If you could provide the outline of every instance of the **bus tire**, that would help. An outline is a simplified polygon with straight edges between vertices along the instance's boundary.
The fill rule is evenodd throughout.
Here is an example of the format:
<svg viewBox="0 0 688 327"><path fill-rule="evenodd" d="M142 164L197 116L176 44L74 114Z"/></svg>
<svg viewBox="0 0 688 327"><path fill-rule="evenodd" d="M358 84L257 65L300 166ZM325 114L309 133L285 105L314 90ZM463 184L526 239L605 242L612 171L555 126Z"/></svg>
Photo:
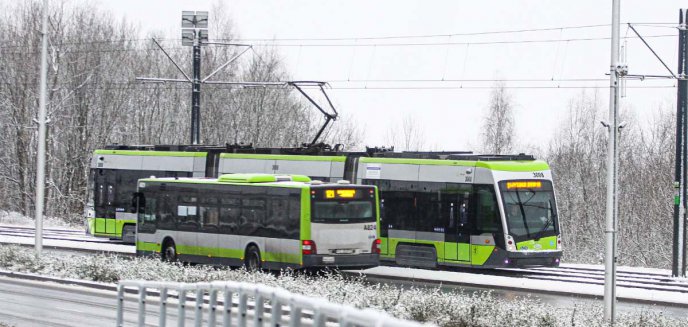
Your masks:
<svg viewBox="0 0 688 327"><path fill-rule="evenodd" d="M251 271L257 271L261 269L261 259L260 252L257 246L253 245L250 245L245 252L244 263L246 270Z"/></svg>
<svg viewBox="0 0 688 327"><path fill-rule="evenodd" d="M128 244L133 244L135 243L136 235L136 229L135 225L128 224L123 226L122 231L122 242Z"/></svg>
<svg viewBox="0 0 688 327"><path fill-rule="evenodd" d="M163 261L172 262L176 262L178 259L176 248L174 241L173 241L169 239L163 243L163 245L161 253L161 258Z"/></svg>

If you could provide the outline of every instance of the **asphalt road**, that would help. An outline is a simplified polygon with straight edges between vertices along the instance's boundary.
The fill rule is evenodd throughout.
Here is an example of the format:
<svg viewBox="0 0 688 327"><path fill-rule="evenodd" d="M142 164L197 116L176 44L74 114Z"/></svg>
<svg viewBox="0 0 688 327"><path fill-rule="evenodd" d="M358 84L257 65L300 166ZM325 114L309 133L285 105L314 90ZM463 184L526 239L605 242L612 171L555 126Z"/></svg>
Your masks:
<svg viewBox="0 0 688 327"><path fill-rule="evenodd" d="M0 277L0 322L4 323L9 326L68 326L72 327L85 326L116 326L116 292L100 290L78 286L62 285L53 283L30 281L4 277ZM135 297L129 296L125 302L125 326L135 326L137 321L137 305ZM158 320L157 309L157 301L152 300L147 307L146 326L157 326ZM176 326L176 306L171 305L168 314L168 326ZM192 327L193 321L187 319L187 325Z"/></svg>

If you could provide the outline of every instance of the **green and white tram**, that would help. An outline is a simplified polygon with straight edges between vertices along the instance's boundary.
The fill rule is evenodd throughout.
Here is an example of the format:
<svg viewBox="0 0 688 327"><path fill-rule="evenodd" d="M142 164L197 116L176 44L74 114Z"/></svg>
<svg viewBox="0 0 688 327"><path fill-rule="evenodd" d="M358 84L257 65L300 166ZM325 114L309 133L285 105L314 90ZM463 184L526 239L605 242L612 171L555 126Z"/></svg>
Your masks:
<svg viewBox="0 0 688 327"><path fill-rule="evenodd" d="M204 178L147 178L138 180L137 204L138 219L136 238L137 255L159 255L165 260L242 266L252 269L306 268L335 266L347 268L370 267L379 265L379 249L380 241L377 237L379 220L377 191L374 186L352 185L344 182L334 183L311 182L310 178L300 175L246 174L225 174L216 179Z"/></svg>
<svg viewBox="0 0 688 327"><path fill-rule="evenodd" d="M381 260L402 265L430 267L449 266L490 268L528 266L557 266L562 255L561 234L551 170L547 164L528 155L495 156L456 152L411 153L383 152L298 151L294 149L264 149L199 146L118 146L94 153L92 176L95 210L91 210L96 217L106 217L103 221L113 220L115 234L120 224L120 218L128 215L126 209L135 186L127 181L127 175L149 173L142 168L160 171L167 175L216 177L226 173L303 174L315 179L332 182L344 179L365 185L375 185L379 188L381 202L380 215ZM99 208L97 199L107 199L114 187L112 199L118 206L107 210L108 201ZM122 167L122 163L128 160L142 163L134 169ZM91 232L98 230L99 218L88 225ZM115 177L111 179L99 178L102 175ZM182 159L181 154L196 157ZM183 168L176 163L187 162Z"/></svg>

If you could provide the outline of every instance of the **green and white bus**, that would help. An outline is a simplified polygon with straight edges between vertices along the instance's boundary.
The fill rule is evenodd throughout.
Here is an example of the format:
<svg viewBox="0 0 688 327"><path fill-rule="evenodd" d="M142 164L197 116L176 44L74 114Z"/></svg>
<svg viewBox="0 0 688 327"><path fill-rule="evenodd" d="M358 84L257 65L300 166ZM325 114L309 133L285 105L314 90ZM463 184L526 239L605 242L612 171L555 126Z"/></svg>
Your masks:
<svg viewBox="0 0 688 327"><path fill-rule="evenodd" d="M301 175L245 174L226 174L216 178L146 178L138 180L138 191L135 195L138 217L136 240L137 255L144 256L156 255L165 260L238 266L245 266L250 269L267 269L327 267L362 268L378 266L380 241L377 237L379 222L378 193L375 186L354 185L346 183L322 183Z"/></svg>

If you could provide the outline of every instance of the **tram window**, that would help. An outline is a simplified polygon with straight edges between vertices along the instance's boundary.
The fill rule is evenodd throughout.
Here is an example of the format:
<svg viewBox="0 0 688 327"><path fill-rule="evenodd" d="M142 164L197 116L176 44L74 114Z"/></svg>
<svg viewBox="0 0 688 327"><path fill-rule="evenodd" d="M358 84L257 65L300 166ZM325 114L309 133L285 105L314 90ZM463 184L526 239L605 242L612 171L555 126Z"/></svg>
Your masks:
<svg viewBox="0 0 688 327"><path fill-rule="evenodd" d="M107 188L107 205L110 206L114 204L115 198L115 190L113 185L108 185Z"/></svg>
<svg viewBox="0 0 688 327"><path fill-rule="evenodd" d="M477 234L486 233L495 233L501 231L501 220L500 218L495 195L493 187L486 185L477 185L475 188L474 210L475 214L475 230Z"/></svg>
<svg viewBox="0 0 688 327"><path fill-rule="evenodd" d="M389 229L402 230L416 230L416 224L414 202L414 193L408 192L385 192L386 218Z"/></svg>
<svg viewBox="0 0 688 327"><path fill-rule="evenodd" d="M104 185L102 184L100 184L96 187L98 187L97 200L96 199L98 207L99 206L103 206L105 197L104 194Z"/></svg>
<svg viewBox="0 0 688 327"><path fill-rule="evenodd" d="M417 192L416 195L417 231L432 232L444 232L445 224L440 214L440 201L439 192Z"/></svg>

